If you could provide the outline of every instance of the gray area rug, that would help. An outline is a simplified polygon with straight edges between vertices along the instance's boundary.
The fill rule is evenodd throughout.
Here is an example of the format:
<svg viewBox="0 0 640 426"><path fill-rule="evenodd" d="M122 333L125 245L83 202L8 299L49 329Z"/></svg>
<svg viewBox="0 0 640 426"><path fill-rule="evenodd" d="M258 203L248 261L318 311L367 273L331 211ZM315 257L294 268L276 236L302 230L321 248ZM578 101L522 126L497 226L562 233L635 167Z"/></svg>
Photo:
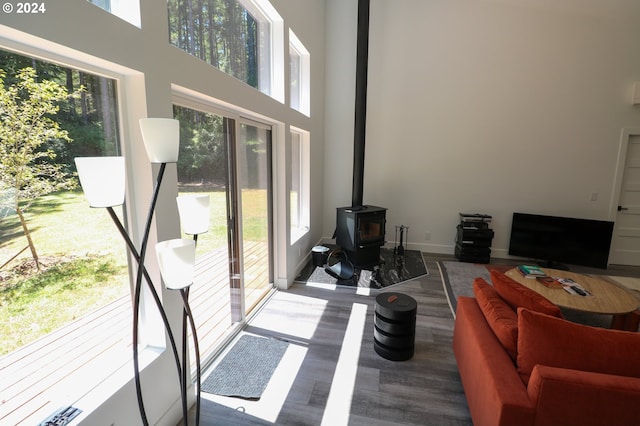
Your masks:
<svg viewBox="0 0 640 426"><path fill-rule="evenodd" d="M249 335L242 335L202 384L202 392L254 400L259 400L271 377L281 360L288 347L288 343L280 340Z"/></svg>
<svg viewBox="0 0 640 426"><path fill-rule="evenodd" d="M504 272L512 267L503 265L478 264L452 261L438 261L438 266L441 272L445 292L454 318L457 305L457 298L460 296L466 296L473 297L473 280L477 277L483 277L490 285L491 283L489 270L493 267ZM561 311L566 319L578 323L598 327L609 328L613 317L609 315L593 314L566 309L561 307Z"/></svg>
<svg viewBox="0 0 640 426"><path fill-rule="evenodd" d="M490 283L490 275L489 271L485 266L476 264L451 261L439 261L438 265L440 269L447 298L453 314L455 318L458 296L466 296L473 297L473 280L477 277L481 277Z"/></svg>

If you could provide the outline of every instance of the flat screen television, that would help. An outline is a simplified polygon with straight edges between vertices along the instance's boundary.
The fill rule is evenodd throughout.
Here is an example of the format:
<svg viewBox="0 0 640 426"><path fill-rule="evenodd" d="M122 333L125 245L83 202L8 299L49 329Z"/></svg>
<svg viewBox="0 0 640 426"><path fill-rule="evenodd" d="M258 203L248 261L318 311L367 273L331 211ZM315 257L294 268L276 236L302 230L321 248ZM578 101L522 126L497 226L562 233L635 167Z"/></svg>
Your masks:
<svg viewBox="0 0 640 426"><path fill-rule="evenodd" d="M540 262L543 266L559 269L563 263L607 269L608 259L613 230L614 222L564 217L519 213L513 213L509 250L509 255L524 257Z"/></svg>

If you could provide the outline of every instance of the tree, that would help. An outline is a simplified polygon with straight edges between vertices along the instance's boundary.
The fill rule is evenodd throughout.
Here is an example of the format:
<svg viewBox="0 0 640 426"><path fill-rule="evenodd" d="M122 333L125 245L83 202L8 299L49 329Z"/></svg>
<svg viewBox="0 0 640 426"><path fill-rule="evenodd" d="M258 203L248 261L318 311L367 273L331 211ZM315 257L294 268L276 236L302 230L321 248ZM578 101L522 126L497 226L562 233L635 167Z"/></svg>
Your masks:
<svg viewBox="0 0 640 426"><path fill-rule="evenodd" d="M40 269L39 258L24 213L33 200L41 196L64 189L72 189L76 184L75 178L64 171L63 165L54 163L56 153L45 145L53 141L71 142L66 130L61 129L59 125L53 118L59 110L60 103L79 96L80 89L70 95L65 87L55 82L46 80L38 82L36 71L29 66L18 71L16 81L5 88L5 71L0 68L0 191L4 194L11 194L11 197L5 196L0 197L1 202L10 202L12 208L17 214L37 268Z"/></svg>

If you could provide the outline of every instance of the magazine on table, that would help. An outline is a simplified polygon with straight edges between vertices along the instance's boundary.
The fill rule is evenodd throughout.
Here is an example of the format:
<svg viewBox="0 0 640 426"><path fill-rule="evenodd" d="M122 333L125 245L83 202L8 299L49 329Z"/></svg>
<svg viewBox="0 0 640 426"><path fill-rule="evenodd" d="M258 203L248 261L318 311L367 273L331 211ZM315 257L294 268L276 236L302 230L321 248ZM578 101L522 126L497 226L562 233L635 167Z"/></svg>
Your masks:
<svg viewBox="0 0 640 426"><path fill-rule="evenodd" d="M573 295L586 296L591 296L591 293L579 284L570 278L556 278L556 280L562 284L564 290Z"/></svg>

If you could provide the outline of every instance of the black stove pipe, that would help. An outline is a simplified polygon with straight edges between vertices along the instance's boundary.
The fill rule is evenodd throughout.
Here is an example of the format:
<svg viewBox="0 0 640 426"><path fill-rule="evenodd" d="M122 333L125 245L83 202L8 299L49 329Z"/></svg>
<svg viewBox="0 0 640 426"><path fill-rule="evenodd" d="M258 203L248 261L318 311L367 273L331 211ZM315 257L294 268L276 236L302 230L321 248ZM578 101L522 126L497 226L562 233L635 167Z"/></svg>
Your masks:
<svg viewBox="0 0 640 426"><path fill-rule="evenodd" d="M358 0L357 46L356 69L355 117L354 120L354 146L353 169L352 198L352 208L361 208L363 205L363 196L364 178L366 117L367 95L368 55L369 33L369 22L370 0Z"/></svg>

